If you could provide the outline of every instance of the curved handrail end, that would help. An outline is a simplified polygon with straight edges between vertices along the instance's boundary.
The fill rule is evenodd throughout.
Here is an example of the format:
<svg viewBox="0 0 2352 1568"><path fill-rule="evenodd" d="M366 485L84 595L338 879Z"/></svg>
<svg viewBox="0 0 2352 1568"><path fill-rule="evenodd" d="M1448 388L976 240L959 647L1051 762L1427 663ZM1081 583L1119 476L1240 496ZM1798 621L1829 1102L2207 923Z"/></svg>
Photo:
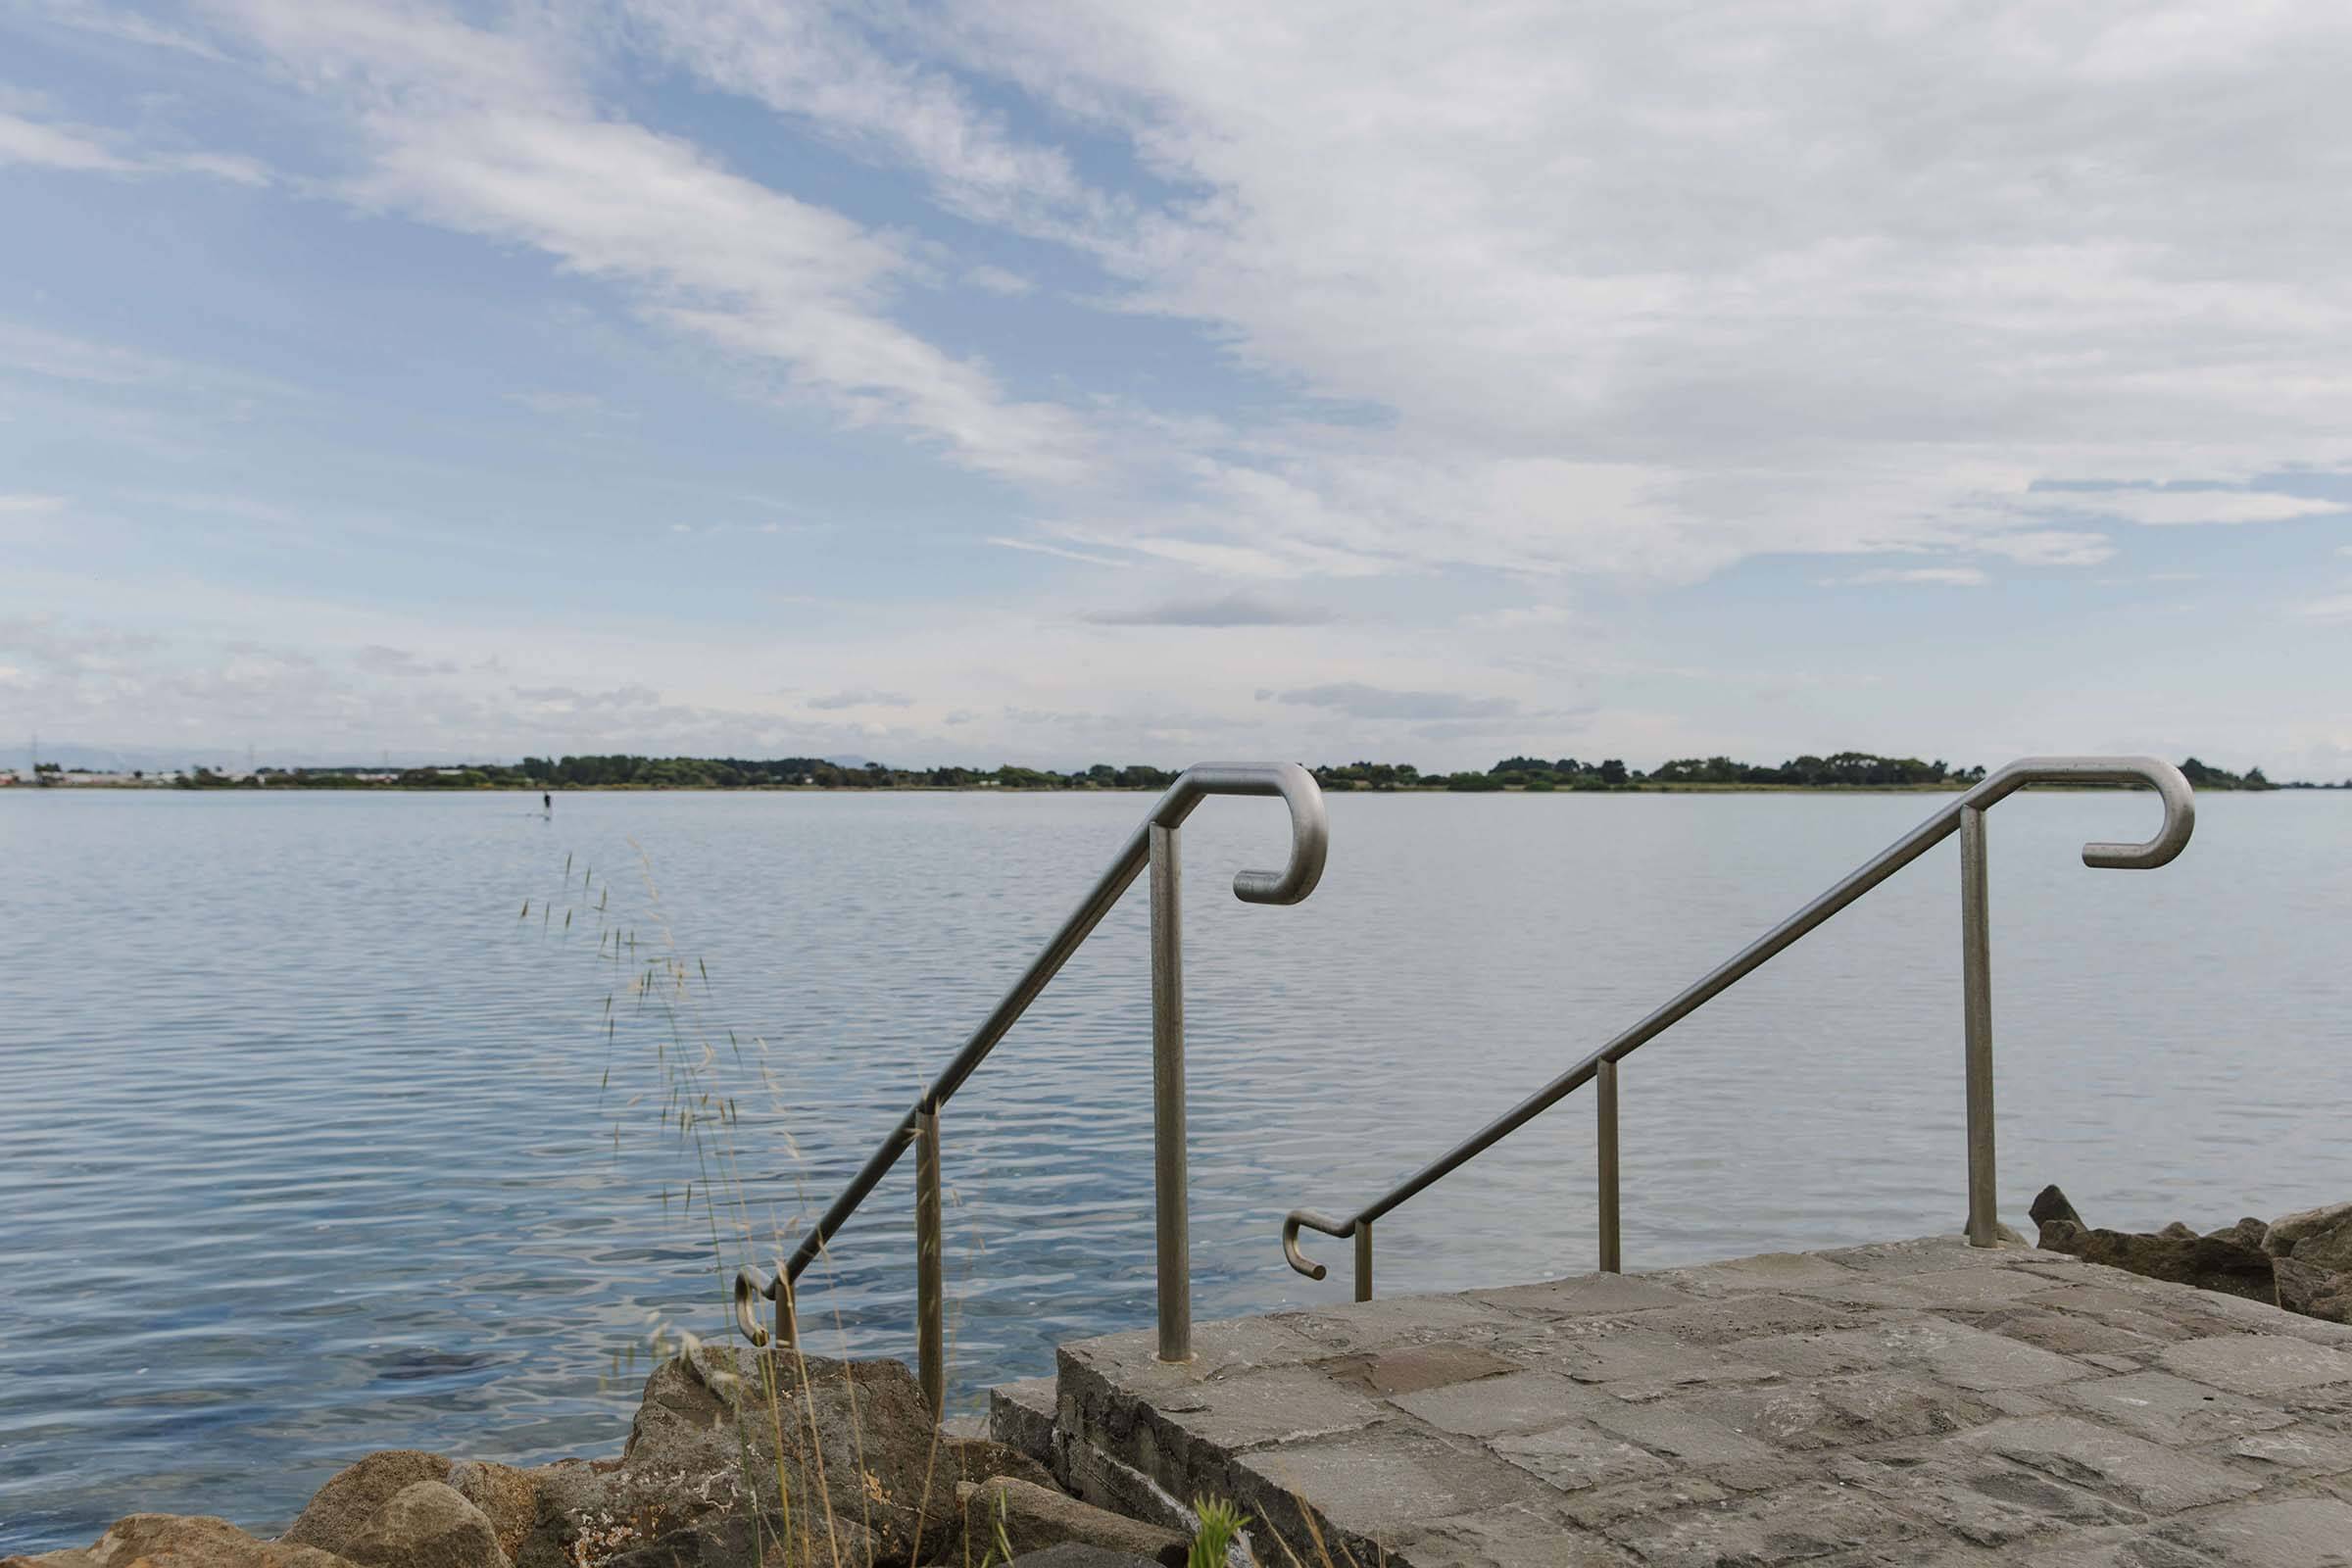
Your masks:
<svg viewBox="0 0 2352 1568"><path fill-rule="evenodd" d="M2100 783L2144 784L2159 793L2166 814L2156 836L2142 843L2093 842L2084 845L2081 856L2086 867L2114 869L2154 869L2169 863L2184 850L2193 833L2195 812L2193 789L2178 767L2155 757L2039 757L2021 759L1996 771L1973 792L1987 807L2018 788L2034 783Z"/></svg>
<svg viewBox="0 0 2352 1568"><path fill-rule="evenodd" d="M764 1348L768 1342L768 1332L757 1320L750 1308L755 1298L771 1298L772 1286L764 1282L759 1271L747 1266L738 1269L733 1288L734 1308L737 1328L756 1348Z"/></svg>
<svg viewBox="0 0 2352 1568"><path fill-rule="evenodd" d="M1304 1226L1342 1240L1354 1234L1357 1222L1353 1220L1343 1222L1314 1210L1297 1209L1285 1217L1282 1229L1282 1244L1286 1259L1295 1270L1312 1280L1323 1280L1327 1275L1326 1267L1309 1259L1298 1250L1298 1239L1299 1229Z"/></svg>
<svg viewBox="0 0 2352 1568"><path fill-rule="evenodd" d="M1197 763L1183 772L1155 806L1150 820L1170 829L1181 824L1200 799L1211 794L1280 796L1289 808L1292 828L1291 855L1281 871L1244 869L1233 880L1234 895L1243 902L1287 906L1304 901L1318 885L1328 854L1328 821L1321 790L1308 770L1298 763Z"/></svg>

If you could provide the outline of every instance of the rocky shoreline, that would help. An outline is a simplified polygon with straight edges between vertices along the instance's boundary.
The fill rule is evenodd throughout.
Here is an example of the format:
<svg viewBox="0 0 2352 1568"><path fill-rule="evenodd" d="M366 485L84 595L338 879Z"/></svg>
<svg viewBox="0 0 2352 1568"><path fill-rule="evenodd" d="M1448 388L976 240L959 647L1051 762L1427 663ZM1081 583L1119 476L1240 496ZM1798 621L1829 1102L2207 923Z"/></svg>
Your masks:
<svg viewBox="0 0 2352 1568"><path fill-rule="evenodd" d="M371 1452L330 1478L282 1536L266 1542L218 1517L154 1514L128 1515L89 1546L0 1558L0 1568L933 1568L1054 1551L1054 1561L1183 1565L1189 1537L1068 1497L1039 1459L989 1438L957 1435L935 1424L910 1371L895 1359L850 1361L703 1345L654 1370L621 1453L611 1459L567 1459L527 1469L405 1449Z"/></svg>
<svg viewBox="0 0 2352 1568"><path fill-rule="evenodd" d="M2228 1227L2201 1234L2179 1220L2154 1233L2129 1233L2087 1226L2057 1186L2045 1187L2029 1211L2038 1227L2037 1246L2141 1275L2248 1298L2333 1323L2352 1323L2352 1201L2300 1211L2268 1222L2248 1216Z"/></svg>
<svg viewBox="0 0 2352 1568"><path fill-rule="evenodd" d="M1184 1568L1196 1522L1187 1508L1124 1467L1063 1450L1050 1392L1025 1384L996 1391L991 1438L936 1424L909 1368L897 1360L841 1361L795 1352L699 1345L652 1372L621 1453L609 1459L567 1459L529 1468L402 1449L369 1453L328 1479L282 1537L266 1542L220 1518L159 1514L128 1515L91 1545L0 1559L3 1568L943 1568L1009 1562L1045 1568ZM2352 1201L2199 1233L2180 1221L2149 1234L2090 1227L2054 1185L2033 1203L2038 1247L2141 1275L2262 1302L2331 1323L2352 1323Z"/></svg>

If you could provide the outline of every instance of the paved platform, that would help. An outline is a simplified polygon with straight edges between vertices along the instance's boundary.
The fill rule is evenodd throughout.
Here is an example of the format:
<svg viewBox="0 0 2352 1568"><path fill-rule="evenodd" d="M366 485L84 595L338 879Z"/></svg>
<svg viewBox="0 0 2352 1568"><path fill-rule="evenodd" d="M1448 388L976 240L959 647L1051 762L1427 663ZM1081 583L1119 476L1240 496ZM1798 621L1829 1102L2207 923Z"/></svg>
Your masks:
<svg viewBox="0 0 2352 1568"><path fill-rule="evenodd" d="M2309 1568L2352 1564L2352 1331L2256 1303L2148 1280L2038 1250L1931 1240L1302 1310L1200 1326L1191 1366L1159 1364L1151 1331L1094 1339L1063 1348L1051 1409L1062 1466L1098 1464L1176 1497L1229 1495L1314 1564L1312 1533L1367 1568L1611 1568L1755 1565L2060 1568ZM1000 1425L1043 1422L1036 1394L1027 1417L1001 1400Z"/></svg>

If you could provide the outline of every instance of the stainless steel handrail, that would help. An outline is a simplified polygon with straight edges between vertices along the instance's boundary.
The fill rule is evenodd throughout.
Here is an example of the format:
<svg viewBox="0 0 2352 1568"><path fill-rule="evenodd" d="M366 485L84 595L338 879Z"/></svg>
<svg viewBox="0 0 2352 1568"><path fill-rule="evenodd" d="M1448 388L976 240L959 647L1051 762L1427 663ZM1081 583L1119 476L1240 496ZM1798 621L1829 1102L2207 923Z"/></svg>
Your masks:
<svg viewBox="0 0 2352 1568"><path fill-rule="evenodd" d="M2166 814L2157 835L2144 843L2089 843L2082 851L2086 866L2145 870L2169 863L2188 842L2194 826L2193 792L2178 768L2152 757L2022 759L1989 775L1791 916L1457 1147L1345 1221L1305 1207L1291 1212L1282 1224L1282 1248L1291 1267L1312 1279L1325 1278L1325 1267L1306 1258L1298 1245L1300 1227L1356 1241L1356 1299L1371 1298L1372 1223L1508 1136L1588 1082L1598 1078L1600 1268L1614 1273L1621 1265L1617 1170L1617 1063L1709 1002L1958 830L1962 836L1964 1012L1969 1159L1969 1238L1975 1246L1992 1246L1995 1236L1989 969L1984 819L1985 809L2027 784L2147 784L2160 794Z"/></svg>
<svg viewBox="0 0 2352 1568"><path fill-rule="evenodd" d="M1296 905L1315 891L1328 852L1328 824L1321 793L1310 772L1297 763L1200 763L1178 776L1070 916L831 1204L772 1280L748 1266L738 1272L733 1293L738 1329L757 1346L770 1338L752 1313L754 1298L775 1301L776 1339L792 1342L794 1284L910 1145L918 1145L918 1337L922 1381L936 1410L943 1397L938 1114L1145 869L1151 869L1158 1303L1162 1358L1181 1361L1190 1357L1189 1254L1187 1239L1178 829L1202 800L1213 795L1281 797L1289 808L1292 839L1288 861L1280 871L1243 870L1232 880L1235 897L1250 904Z"/></svg>

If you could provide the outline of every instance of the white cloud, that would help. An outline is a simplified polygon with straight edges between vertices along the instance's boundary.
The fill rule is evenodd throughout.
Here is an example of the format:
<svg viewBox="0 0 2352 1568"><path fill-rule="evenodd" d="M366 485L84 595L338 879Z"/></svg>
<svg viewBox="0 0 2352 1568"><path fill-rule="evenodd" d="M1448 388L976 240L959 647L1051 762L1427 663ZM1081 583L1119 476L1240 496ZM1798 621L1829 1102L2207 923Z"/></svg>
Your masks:
<svg viewBox="0 0 2352 1568"><path fill-rule="evenodd" d="M1945 567L1875 568L1844 576L1819 579L1824 586L1931 585L1956 587L1983 587L1991 581L1985 572L1977 567L1949 566Z"/></svg>
<svg viewBox="0 0 2352 1568"><path fill-rule="evenodd" d="M178 373L179 368L164 360L112 345L101 344L0 320L0 371L17 371L67 380L121 386L166 379Z"/></svg>
<svg viewBox="0 0 2352 1568"><path fill-rule="evenodd" d="M1089 564L1107 566L1126 566L1128 563L1118 559L1035 541L1021 540L999 536L990 536L983 542L996 547L1050 556Z"/></svg>
<svg viewBox="0 0 2352 1568"><path fill-rule="evenodd" d="M2066 510L2120 517L2144 525L2159 526L2262 523L2341 513L2348 510L2343 502L2256 490L2196 490L2116 489L2070 496L2061 504Z"/></svg>
<svg viewBox="0 0 2352 1568"><path fill-rule="evenodd" d="M264 166L252 159L235 155L201 152L130 154L120 153L87 129L38 122L0 111L0 167L15 165L89 173L131 174L180 172L204 174L247 185L264 185L271 178Z"/></svg>
<svg viewBox="0 0 2352 1568"><path fill-rule="evenodd" d="M2040 530L1982 536L1973 541L1974 548L2026 565L2075 566L2098 564L2112 558L2117 552L2108 537L2097 533L2054 530Z"/></svg>
<svg viewBox="0 0 2352 1568"><path fill-rule="evenodd" d="M1006 297L1025 295L1032 292L1035 286L1032 281L1020 274L993 265L985 265L969 269L964 274L964 281L972 286Z"/></svg>
<svg viewBox="0 0 2352 1568"><path fill-rule="evenodd" d="M524 33L495 34L437 12L357 0L217 0L219 5L314 90L354 104L370 148L370 167L347 187L354 200L543 252L564 269L612 282L649 318L783 370L788 388L823 398L853 422L894 422L939 442L955 461L987 473L1035 482L1075 483L1087 473L1087 429L1065 410L1006 398L983 367L949 356L887 318L887 289L910 265L895 240L729 171L690 143L604 114L578 82L564 52Z"/></svg>
<svg viewBox="0 0 2352 1568"><path fill-rule="evenodd" d="M1269 30L1242 1L1172 8L1099 3L1048 14L1002 1L957 8L945 32L957 62L1015 83L1094 134L1121 135L1175 197L1142 214L1067 196L1054 209L1096 257L1133 284L1135 306L1209 323L1241 363L1395 416L1375 431L1277 430L1245 466L1306 495L1252 494L1229 514L1229 532L1263 554L1280 538L1380 533L1393 564L1429 560L1697 574L1755 551L1951 546L2075 500L2027 493L2035 479L2245 478L2294 463L2343 464L2352 395L2352 311L2333 281L2352 229L2326 148L2351 131L2346 18L2295 9L2149 4L2080 13L2015 4L1895 13L1833 1L1711 14L1702 31L1669 8L1386 13L1302 4ZM1593 503L1578 476L1593 463L1642 474L1641 495ZM2162 130L2190 122L2233 126L2228 149ZM2272 501L2230 503L2199 517L2304 514ZM1370 465L1395 500L1367 503L1348 479ZM2212 35L2213 50L2143 48L2145 38ZM1511 492L1509 507L1437 501L1466 490ZM944 188L960 188L953 162L913 158ZM826 111L805 94L770 99L813 117ZM2282 237L2277 211L2313 218ZM2086 543L2043 564L2086 564Z"/></svg>
<svg viewBox="0 0 2352 1568"><path fill-rule="evenodd" d="M145 46L181 52L216 61L222 59L219 51L200 38L160 24L149 20L78 0L34 0L43 19L60 25Z"/></svg>
<svg viewBox="0 0 2352 1568"><path fill-rule="evenodd" d="M2295 607L2294 612L2299 618L2330 624L2352 623L2352 591L2306 602Z"/></svg>
<svg viewBox="0 0 2352 1568"><path fill-rule="evenodd" d="M58 126L40 123L15 115L0 113L0 166L11 164L92 172L133 172L140 166L121 158L87 136Z"/></svg>
<svg viewBox="0 0 2352 1568"><path fill-rule="evenodd" d="M860 687L808 699L807 706L819 710L835 710L871 708L907 708L913 706L914 698L903 693Z"/></svg>
<svg viewBox="0 0 2352 1568"><path fill-rule="evenodd" d="M0 493L0 514L26 514L51 513L61 509L65 504L65 497L33 493Z"/></svg>
<svg viewBox="0 0 2352 1568"><path fill-rule="evenodd" d="M1111 626L1213 628L1325 625L1336 618L1330 611L1316 606L1282 601L1248 592L1232 592L1205 598L1187 598L1093 612L1080 617L1093 624Z"/></svg>
<svg viewBox="0 0 2352 1568"><path fill-rule="evenodd" d="M1384 15L1302 4L1275 30L1239 0L1171 9L1085 3L1055 14L986 0L940 15L709 0L612 0L621 26L574 10L493 33L430 9L344 0L214 0L307 81L354 107L371 151L363 199L541 252L615 286L648 317L781 370L788 389L931 439L952 462L1027 487L1051 531L1236 578L1368 575L1462 564L1519 572L1608 571L1687 582L1757 553L1984 549L2032 565L2088 565L2110 550L2081 515L2190 521L2308 515L2319 504L2254 492L2048 491L2036 481L2222 479L2352 460L2352 307L2336 293L2334 260L2352 241L2323 148L2352 131L2337 80L2352 28L2279 11L2236 21L2207 57L2125 45L2203 15L2151 1L2108 25L2027 5L1891 16L1834 0L1712 18L1703 37L1655 8ZM1116 280L1103 303L1198 322L1245 373L1379 416L1336 422L1295 398L1246 431L1102 397L1026 398L893 318L893 291L933 268L932 252L782 194L594 101L581 62L616 40L652 44L688 71L870 161L912 171L960 218L1070 249ZM1129 148L1142 178L1073 153L1081 138ZM2186 122L2237 127L2218 150L2148 129ZM962 273L982 289L1020 281L982 265Z"/></svg>

